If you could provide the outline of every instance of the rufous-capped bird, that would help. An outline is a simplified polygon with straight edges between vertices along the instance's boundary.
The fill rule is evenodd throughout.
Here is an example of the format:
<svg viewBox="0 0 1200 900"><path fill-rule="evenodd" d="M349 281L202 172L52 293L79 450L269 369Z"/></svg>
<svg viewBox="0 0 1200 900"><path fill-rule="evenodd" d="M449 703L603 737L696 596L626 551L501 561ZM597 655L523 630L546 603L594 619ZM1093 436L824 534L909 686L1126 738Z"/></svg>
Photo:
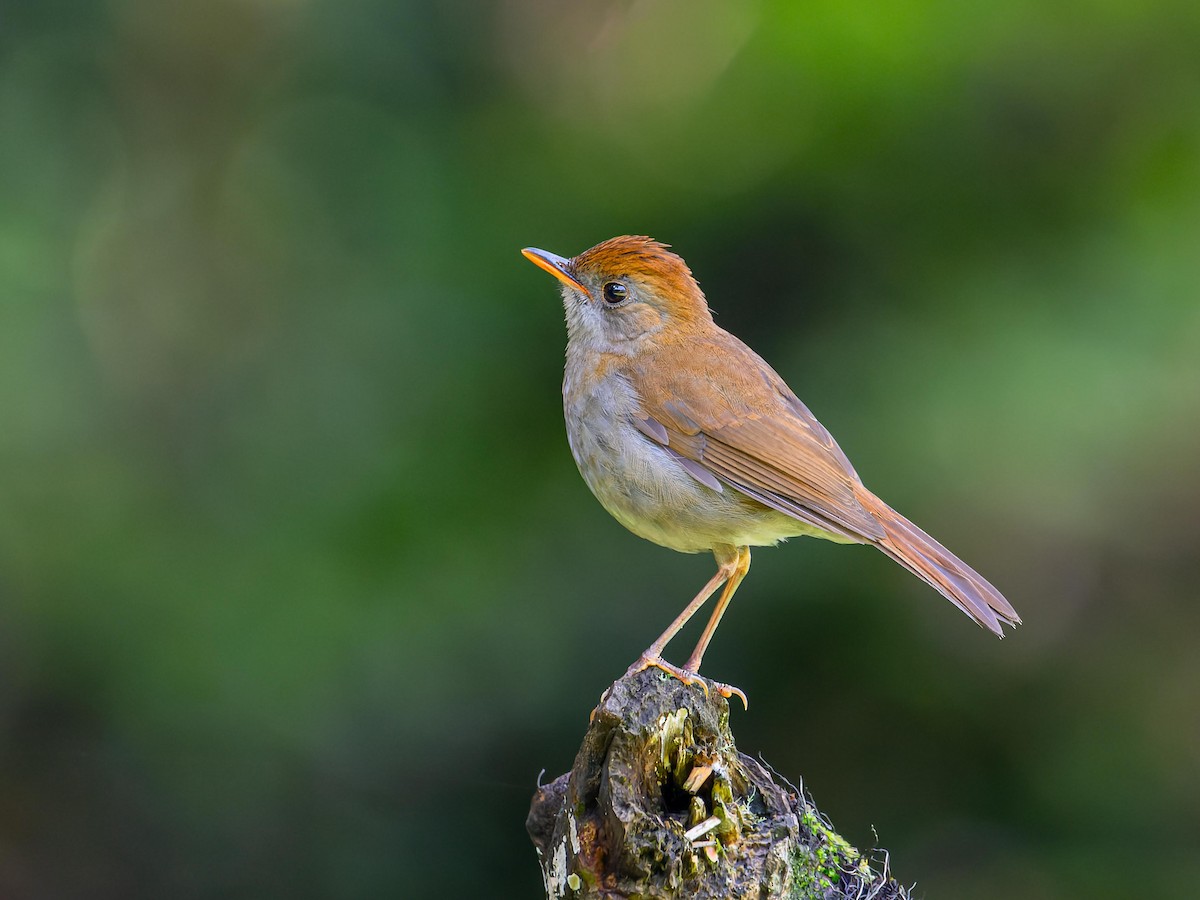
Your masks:
<svg viewBox="0 0 1200 900"><path fill-rule="evenodd" d="M654 666L687 683L705 684L697 675L706 648L750 564L750 546L770 546L793 536L813 536L836 542L873 545L944 595L980 625L1003 638L1002 623L1013 627L1021 621L1013 607L988 581L865 487L844 452L780 376L746 344L714 323L704 294L683 259L649 236L617 236L569 259L532 247L521 252L560 281L568 331L563 396L568 441L581 475L602 506L633 534L680 552L712 551L718 566L715 575L630 668L627 675ZM681 668L666 662L661 654L669 641L723 584L724 588L696 646ZM737 688L716 683L722 695L745 697Z"/></svg>

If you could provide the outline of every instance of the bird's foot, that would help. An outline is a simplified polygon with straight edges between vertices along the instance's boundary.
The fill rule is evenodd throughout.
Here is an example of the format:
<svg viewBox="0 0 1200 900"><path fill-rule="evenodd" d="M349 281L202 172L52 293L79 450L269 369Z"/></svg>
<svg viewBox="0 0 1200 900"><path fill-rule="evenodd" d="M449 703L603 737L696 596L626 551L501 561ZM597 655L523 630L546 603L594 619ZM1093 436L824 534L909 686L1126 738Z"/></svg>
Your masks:
<svg viewBox="0 0 1200 900"><path fill-rule="evenodd" d="M720 695L728 700L736 695L742 702L744 711L748 711L748 700L746 695L740 688L724 683L712 681L711 686Z"/></svg>
<svg viewBox="0 0 1200 900"><path fill-rule="evenodd" d="M627 670L626 677L633 675L652 667L660 670L687 685L699 685L708 697L710 692L710 688L726 699L736 696L742 701L744 709L748 709L748 703L745 693L738 688L724 683L709 680L700 676L696 673L669 663L660 656L649 656L643 655Z"/></svg>

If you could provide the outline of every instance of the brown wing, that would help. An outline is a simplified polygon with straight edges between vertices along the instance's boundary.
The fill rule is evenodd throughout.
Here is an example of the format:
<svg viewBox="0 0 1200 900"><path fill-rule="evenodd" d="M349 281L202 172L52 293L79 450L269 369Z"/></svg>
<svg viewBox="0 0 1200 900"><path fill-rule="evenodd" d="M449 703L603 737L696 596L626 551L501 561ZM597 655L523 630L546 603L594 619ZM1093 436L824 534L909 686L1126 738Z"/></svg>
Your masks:
<svg viewBox="0 0 1200 900"><path fill-rule="evenodd" d="M678 455L695 477L709 485L713 477L772 508L853 541L871 543L939 591L982 626L1002 636L1001 623L1016 625L1021 619L1005 598L973 569L866 489L836 442L772 369L736 338L719 331L710 338L690 341L685 351L677 347L661 348L649 366L631 371L641 394L645 417L637 427ZM678 365L686 352L688 369ZM680 371L700 373L684 379Z"/></svg>
<svg viewBox="0 0 1200 900"><path fill-rule="evenodd" d="M712 336L663 347L639 360L632 372L648 421L643 430L648 434L665 433L667 446L729 485L772 508L853 541L876 541L886 535L880 523L859 501L855 487L862 489L856 473L835 441L765 362L732 335L719 331Z"/></svg>

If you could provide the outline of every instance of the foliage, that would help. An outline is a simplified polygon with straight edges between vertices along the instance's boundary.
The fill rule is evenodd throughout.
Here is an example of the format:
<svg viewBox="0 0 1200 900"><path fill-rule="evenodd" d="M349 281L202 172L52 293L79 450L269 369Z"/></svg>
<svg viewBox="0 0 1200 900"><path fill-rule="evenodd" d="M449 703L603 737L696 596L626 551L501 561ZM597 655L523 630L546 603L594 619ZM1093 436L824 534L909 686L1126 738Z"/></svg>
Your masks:
<svg viewBox="0 0 1200 900"><path fill-rule="evenodd" d="M465 895L531 897L540 879L521 826L538 769L566 769L584 711L709 576L710 561L681 557L628 536L588 496L567 455L557 395L563 338L555 288L517 254L531 244L569 255L615 233L650 233L687 257L725 326L760 350L839 439L867 484L995 581L1027 621L997 643L881 556L807 540L760 553L705 662L711 675L745 688L753 703L736 730L787 775L803 775L854 844L889 846L897 877L934 897L1186 895L1200 877L1195 752L1200 514L1200 6L1185 2L809 4L664 0L611 4L220 0L187 4L56 1L6 7L0 38L0 805L0 894L7 896L439 896L451 871ZM590 683L556 678L568 660Z"/></svg>

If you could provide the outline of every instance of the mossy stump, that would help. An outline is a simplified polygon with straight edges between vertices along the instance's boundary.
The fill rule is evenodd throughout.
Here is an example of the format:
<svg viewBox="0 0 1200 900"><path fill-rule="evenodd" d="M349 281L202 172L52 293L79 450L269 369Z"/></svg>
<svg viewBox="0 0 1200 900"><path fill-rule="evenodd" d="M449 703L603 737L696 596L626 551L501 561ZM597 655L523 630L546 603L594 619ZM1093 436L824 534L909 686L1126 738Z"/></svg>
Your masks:
<svg viewBox="0 0 1200 900"><path fill-rule="evenodd" d="M650 670L617 680L600 700L571 771L536 791L526 825L536 847L549 899L595 900L688 898L692 900L811 900L893 900L910 897L888 874L885 860L882 873L838 835L802 792L774 778L761 763L737 751L729 723L729 704L723 697Z"/></svg>

